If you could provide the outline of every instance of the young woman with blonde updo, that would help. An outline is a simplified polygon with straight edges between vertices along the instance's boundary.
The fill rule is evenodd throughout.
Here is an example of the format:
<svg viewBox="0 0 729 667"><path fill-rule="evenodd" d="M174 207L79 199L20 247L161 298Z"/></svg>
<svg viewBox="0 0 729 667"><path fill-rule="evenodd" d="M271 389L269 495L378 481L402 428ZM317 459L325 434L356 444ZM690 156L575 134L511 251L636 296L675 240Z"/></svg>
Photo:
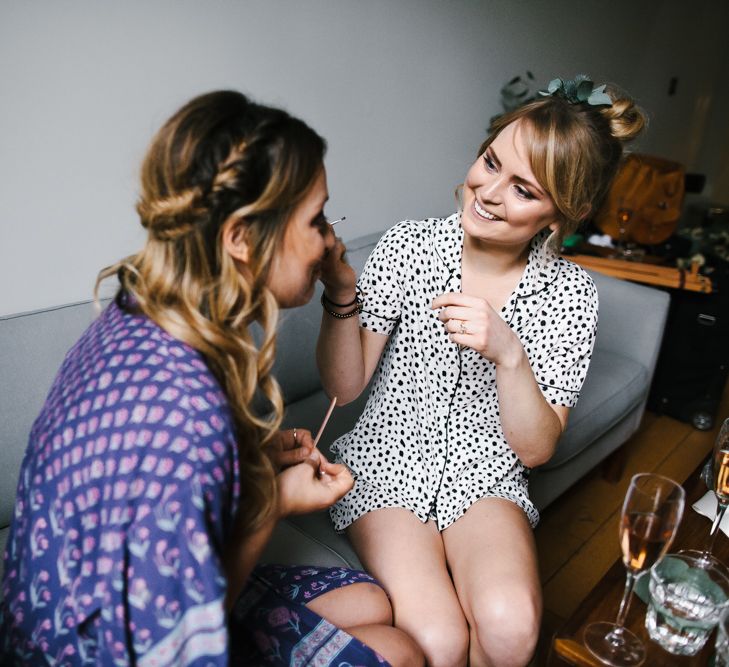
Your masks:
<svg viewBox="0 0 729 667"><path fill-rule="evenodd" d="M352 487L347 469L320 459L308 431L281 431L282 393L272 376L278 308L301 305L311 298L323 260L335 241L322 209L328 197L323 161L325 142L308 126L283 111L255 104L239 93L222 91L195 98L175 114L154 138L144 161L138 212L149 237L141 251L100 272L99 280L116 275L121 285L118 294L67 355L32 430L22 468L7 549L0 610L0 661L4 665L288 665L293 658L312 664L409 665L422 663L422 654L403 632L391 627L391 607L381 588L364 573L342 569L254 567L279 517L328 507ZM261 418L251 407L257 390L270 402L270 415ZM264 338L258 348L249 331L251 323L260 322Z"/></svg>
<svg viewBox="0 0 729 667"><path fill-rule="evenodd" d="M373 252L356 287L354 271L343 261L340 241L323 266L324 314L318 349L319 365L327 392L343 402L352 401L373 380L369 400L354 429L333 444L333 451L355 476L354 488L330 510L336 528L347 532L364 565L386 588L393 606L395 625L415 637L431 666L526 665L534 650L540 626L541 596L532 528L539 516L528 495L528 470L549 460L577 399L589 364L597 323L598 302L594 285L586 273L557 254L562 240L600 205L620 164L624 141L636 136L645 119L630 100L580 80L550 84L551 94L499 118L460 187L460 211L448 218L401 222L385 234ZM352 314L347 320L331 315Z"/></svg>

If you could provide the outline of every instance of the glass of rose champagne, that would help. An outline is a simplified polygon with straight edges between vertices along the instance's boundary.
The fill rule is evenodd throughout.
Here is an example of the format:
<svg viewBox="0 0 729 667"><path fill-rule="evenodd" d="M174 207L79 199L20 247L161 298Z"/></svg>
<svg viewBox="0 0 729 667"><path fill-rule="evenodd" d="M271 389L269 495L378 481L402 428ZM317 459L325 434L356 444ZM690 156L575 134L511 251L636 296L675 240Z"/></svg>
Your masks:
<svg viewBox="0 0 729 667"><path fill-rule="evenodd" d="M674 481L659 475L648 473L641 473L632 477L622 508L619 535L624 564L627 570L626 583L617 618L615 623L599 622L588 625L585 630L584 643L591 653L604 663L616 667L640 666L645 661L645 647L639 638L624 627L635 581L638 575L653 566L667 551L674 538L684 509L685 491Z"/></svg>

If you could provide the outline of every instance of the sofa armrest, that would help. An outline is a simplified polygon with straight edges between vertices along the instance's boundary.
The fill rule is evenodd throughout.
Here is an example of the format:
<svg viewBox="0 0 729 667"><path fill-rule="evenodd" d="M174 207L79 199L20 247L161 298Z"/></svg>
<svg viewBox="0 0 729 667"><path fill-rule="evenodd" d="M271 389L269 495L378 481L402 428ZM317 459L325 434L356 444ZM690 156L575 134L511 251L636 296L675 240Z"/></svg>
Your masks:
<svg viewBox="0 0 729 667"><path fill-rule="evenodd" d="M670 302L670 295L664 291L615 278L593 271L588 271L594 281L598 291L600 303L596 348L622 355L642 364L649 372L649 385L652 378L661 344Z"/></svg>

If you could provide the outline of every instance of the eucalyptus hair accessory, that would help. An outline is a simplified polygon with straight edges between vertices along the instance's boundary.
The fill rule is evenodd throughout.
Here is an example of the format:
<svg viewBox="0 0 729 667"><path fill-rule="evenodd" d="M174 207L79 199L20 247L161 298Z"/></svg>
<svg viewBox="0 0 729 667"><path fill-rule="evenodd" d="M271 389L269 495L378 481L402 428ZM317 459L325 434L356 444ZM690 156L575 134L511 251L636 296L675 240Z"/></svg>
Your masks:
<svg viewBox="0 0 729 667"><path fill-rule="evenodd" d="M591 79L586 75L582 74L578 74L574 80L563 80L559 78L554 79L549 83L546 91L538 91L541 96L555 96L560 97L573 104L585 103L592 106L612 106L613 101L605 91L606 85L595 87Z"/></svg>

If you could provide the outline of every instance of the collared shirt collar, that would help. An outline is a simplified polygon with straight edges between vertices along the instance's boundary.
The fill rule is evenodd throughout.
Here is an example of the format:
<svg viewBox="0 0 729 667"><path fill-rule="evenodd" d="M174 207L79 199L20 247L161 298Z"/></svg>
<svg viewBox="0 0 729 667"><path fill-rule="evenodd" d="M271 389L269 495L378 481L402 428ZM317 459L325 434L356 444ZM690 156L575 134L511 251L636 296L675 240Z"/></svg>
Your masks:
<svg viewBox="0 0 729 667"><path fill-rule="evenodd" d="M523 298L539 292L555 280L559 272L558 254L547 241L551 231L546 227L532 238L526 267L516 290L516 295ZM434 226L433 237L433 244L435 252L442 263L444 271L452 277L457 277L460 284L461 261L464 235L463 229L460 224L460 214L456 213Z"/></svg>
<svg viewBox="0 0 729 667"><path fill-rule="evenodd" d="M560 268L559 255L547 241L551 231L546 227L532 238L527 264L522 278L516 291L518 297L527 297L541 291L553 282L557 278Z"/></svg>
<svg viewBox="0 0 729 667"><path fill-rule="evenodd" d="M434 225L433 230L433 246L436 254L440 260L446 273L453 275L460 274L462 250L463 246L464 233L460 223L460 214L456 213Z"/></svg>

